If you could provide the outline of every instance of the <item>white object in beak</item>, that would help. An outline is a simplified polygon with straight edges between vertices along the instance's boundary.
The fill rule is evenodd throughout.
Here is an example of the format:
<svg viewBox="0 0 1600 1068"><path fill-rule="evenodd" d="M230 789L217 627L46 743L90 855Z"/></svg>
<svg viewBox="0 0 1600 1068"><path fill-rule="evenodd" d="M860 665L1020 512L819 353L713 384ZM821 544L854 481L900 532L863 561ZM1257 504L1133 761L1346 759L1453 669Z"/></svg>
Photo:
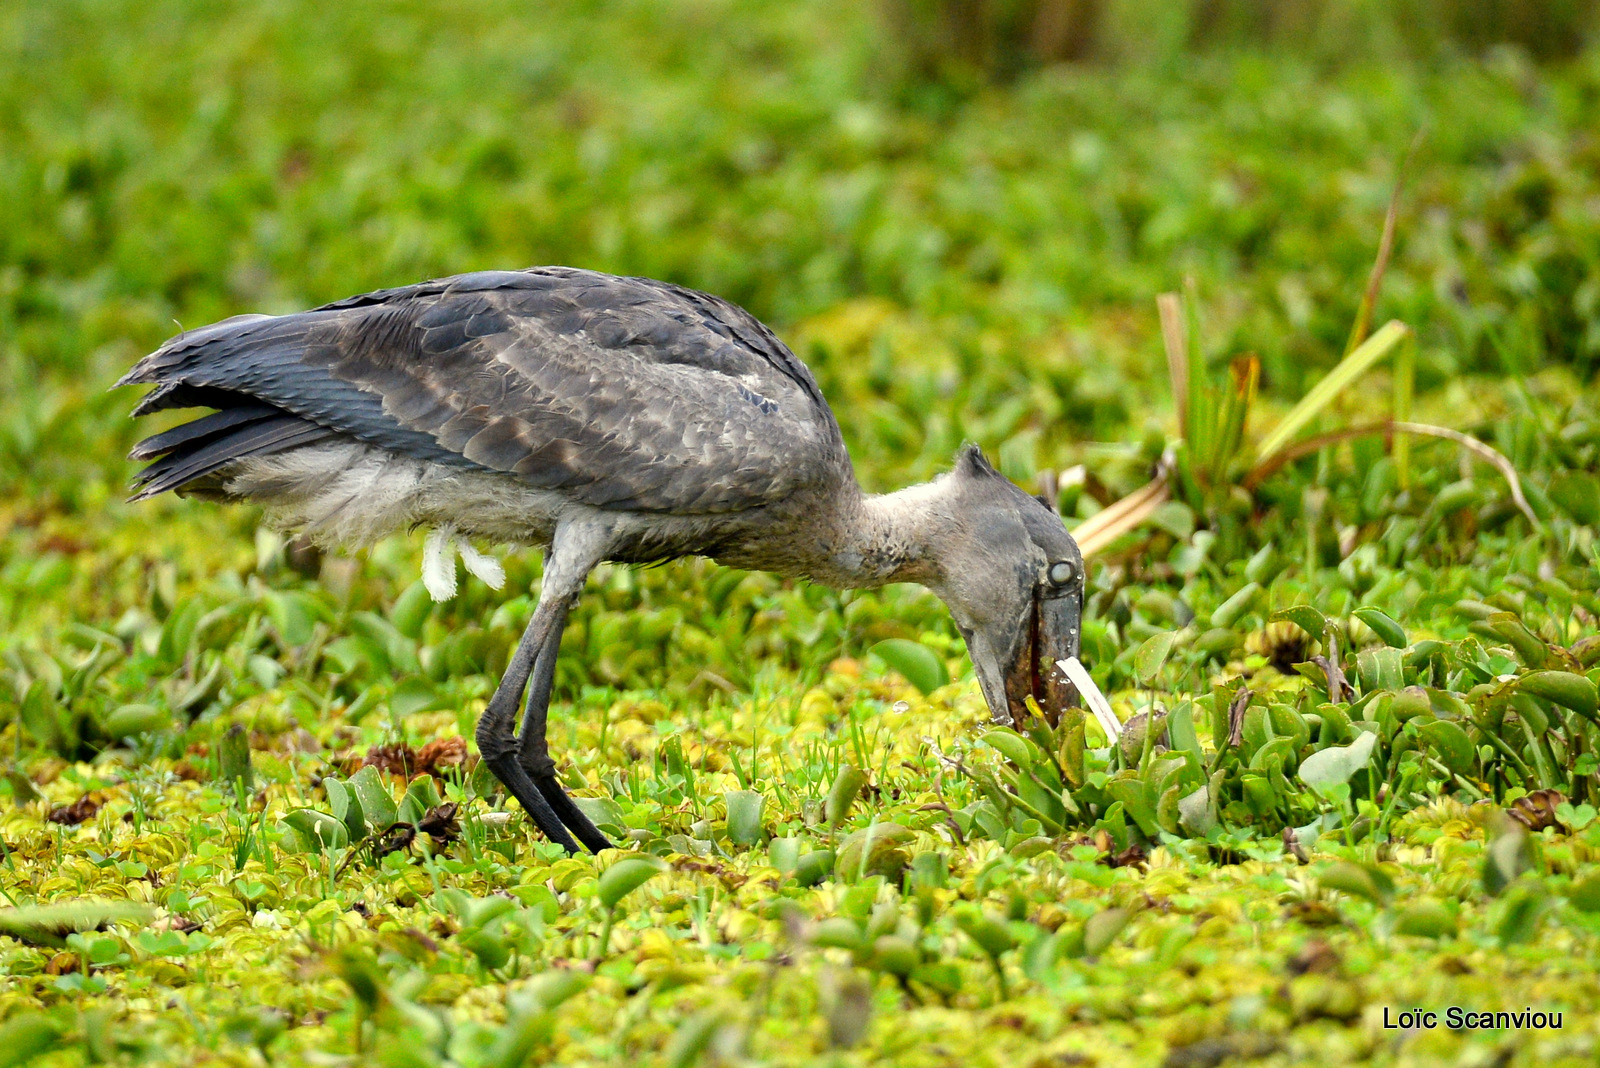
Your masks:
<svg viewBox="0 0 1600 1068"><path fill-rule="evenodd" d="M1084 698L1090 710L1112 743L1116 743L1122 735L1122 724L1087 670L1077 657L1071 657L1057 662L1058 667Z"/></svg>

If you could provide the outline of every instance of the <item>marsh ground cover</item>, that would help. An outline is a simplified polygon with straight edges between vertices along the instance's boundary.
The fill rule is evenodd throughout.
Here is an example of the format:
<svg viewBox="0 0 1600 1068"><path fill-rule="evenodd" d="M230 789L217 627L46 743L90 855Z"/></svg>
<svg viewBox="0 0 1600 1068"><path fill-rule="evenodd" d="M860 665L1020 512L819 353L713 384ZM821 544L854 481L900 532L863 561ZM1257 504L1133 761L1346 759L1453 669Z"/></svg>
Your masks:
<svg viewBox="0 0 1600 1068"><path fill-rule="evenodd" d="M1599 1036L1595 689L1600 426L1592 380L1600 345L1600 62L1593 53L1539 67L1516 50L1345 58L1214 50L1028 73L1002 87L927 85L894 61L870 12L853 5L625 4L524 13L457 7L69 3L0 13L0 361L0 650L3 654L0 890L16 908L0 941L0 1059L474 1064L733 1061L875 1063L1592 1062ZM1421 127L1379 314L1417 332L1415 418L1477 435L1516 465L1538 524L1521 516L1498 473L1445 442L1415 443L1405 481L1377 435L1304 456L1251 491L1190 486L1093 567L1085 659L1124 717L1155 708L1167 722L1121 751L1078 720L1028 738L989 731L957 636L936 599L911 587L848 595L697 564L599 573L562 644L555 735L571 785L637 857L566 858L535 839L459 747L531 608L537 562L512 555L505 598L473 582L436 607L419 584L420 534L354 559L310 557L257 530L253 514L174 500L124 508L129 399L104 387L175 328L462 270L552 262L670 278L729 296L773 324L817 370L868 486L885 490L941 470L963 440L978 440L1019 482L1063 470L1061 509L1072 523L1144 481L1176 427L1154 298L1191 276L1203 356L1259 355L1263 388L1249 441L1341 356L1402 155ZM1382 1013L1448 1007L1562 1012L1561 1030L1394 1031ZM1322 430L1389 411L1390 372L1379 368L1326 411Z"/></svg>

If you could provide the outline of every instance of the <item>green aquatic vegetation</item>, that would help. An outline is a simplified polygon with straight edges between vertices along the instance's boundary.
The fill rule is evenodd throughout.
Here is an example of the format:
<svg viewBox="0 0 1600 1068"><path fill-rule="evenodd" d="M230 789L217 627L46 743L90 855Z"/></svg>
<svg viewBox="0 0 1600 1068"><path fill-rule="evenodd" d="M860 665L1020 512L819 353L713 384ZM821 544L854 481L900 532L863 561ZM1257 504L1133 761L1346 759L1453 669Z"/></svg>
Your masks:
<svg viewBox="0 0 1600 1068"><path fill-rule="evenodd" d="M0 335L0 1063L453 1064L1214 1064L1233 1059L1536 1064L1592 1062L1600 1000L1600 722L1600 401L1591 378L1600 343L1592 117L1600 70L1592 51L1541 68L1515 50L1309 58L1215 48L1043 69L955 93L896 68L870 5L715 3L392 8L69 1L0 17ZM566 786L619 850L574 858L538 838L474 758L471 729L535 603L538 554L507 554L504 595L469 577L440 605L420 581L421 540L396 538L361 556L319 555L257 527L256 514L180 500L123 507L128 399L103 387L176 328L466 269L561 261L687 282L749 305L815 368L869 487L934 475L970 439L1078 525L1147 482L1170 443L1207 419L1186 487L1090 567L1083 660L1126 728L1117 743L1079 711L1010 731L988 724L959 635L935 597L913 586L847 594L695 562L597 571L563 638L551 724ZM1561 1031L1390 1028L1403 1009L1562 1012ZM1463 462L1459 442L1318 433L1370 424L1377 411L1488 443L1521 480ZM1155 299L1192 277L1189 306L1182 345L1165 345ZM1408 324L1342 367L1355 322ZM1362 289L1388 209L1394 217L1382 287ZM1401 199L1394 162L1422 125ZM1272 477L1238 483L1271 444Z"/></svg>

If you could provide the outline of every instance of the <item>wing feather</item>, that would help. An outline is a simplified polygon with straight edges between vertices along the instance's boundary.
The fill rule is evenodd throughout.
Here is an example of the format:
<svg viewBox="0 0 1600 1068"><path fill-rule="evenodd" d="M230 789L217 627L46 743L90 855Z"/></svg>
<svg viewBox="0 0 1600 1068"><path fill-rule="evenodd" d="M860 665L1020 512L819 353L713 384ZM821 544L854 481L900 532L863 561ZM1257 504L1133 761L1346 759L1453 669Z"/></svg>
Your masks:
<svg viewBox="0 0 1600 1068"><path fill-rule="evenodd" d="M485 272L358 296L307 312L279 317L242 317L181 335L138 364L123 381L158 384L141 407L150 411L219 389L245 394L331 431L419 458L512 474L535 486L560 489L593 506L689 514L737 511L772 502L809 485L848 475L848 461L836 422L808 370L770 331L747 313L717 298L669 284L564 268L538 268L523 272Z"/></svg>

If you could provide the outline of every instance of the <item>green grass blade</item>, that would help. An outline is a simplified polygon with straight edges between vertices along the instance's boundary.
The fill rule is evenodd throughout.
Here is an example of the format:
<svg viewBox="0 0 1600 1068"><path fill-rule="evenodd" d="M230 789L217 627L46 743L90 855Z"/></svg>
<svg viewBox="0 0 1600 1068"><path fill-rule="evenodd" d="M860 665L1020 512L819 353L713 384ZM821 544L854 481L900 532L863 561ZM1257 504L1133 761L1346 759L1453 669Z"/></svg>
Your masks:
<svg viewBox="0 0 1600 1068"><path fill-rule="evenodd" d="M1412 332L1408 327L1396 320L1391 320L1318 382L1261 443L1257 455L1257 463L1267 460L1287 445L1343 390L1358 379Z"/></svg>
<svg viewBox="0 0 1600 1068"><path fill-rule="evenodd" d="M1181 299L1177 293L1158 294L1157 301L1162 337L1178 424L1179 438L1187 438L1190 406L1187 346Z"/></svg>

